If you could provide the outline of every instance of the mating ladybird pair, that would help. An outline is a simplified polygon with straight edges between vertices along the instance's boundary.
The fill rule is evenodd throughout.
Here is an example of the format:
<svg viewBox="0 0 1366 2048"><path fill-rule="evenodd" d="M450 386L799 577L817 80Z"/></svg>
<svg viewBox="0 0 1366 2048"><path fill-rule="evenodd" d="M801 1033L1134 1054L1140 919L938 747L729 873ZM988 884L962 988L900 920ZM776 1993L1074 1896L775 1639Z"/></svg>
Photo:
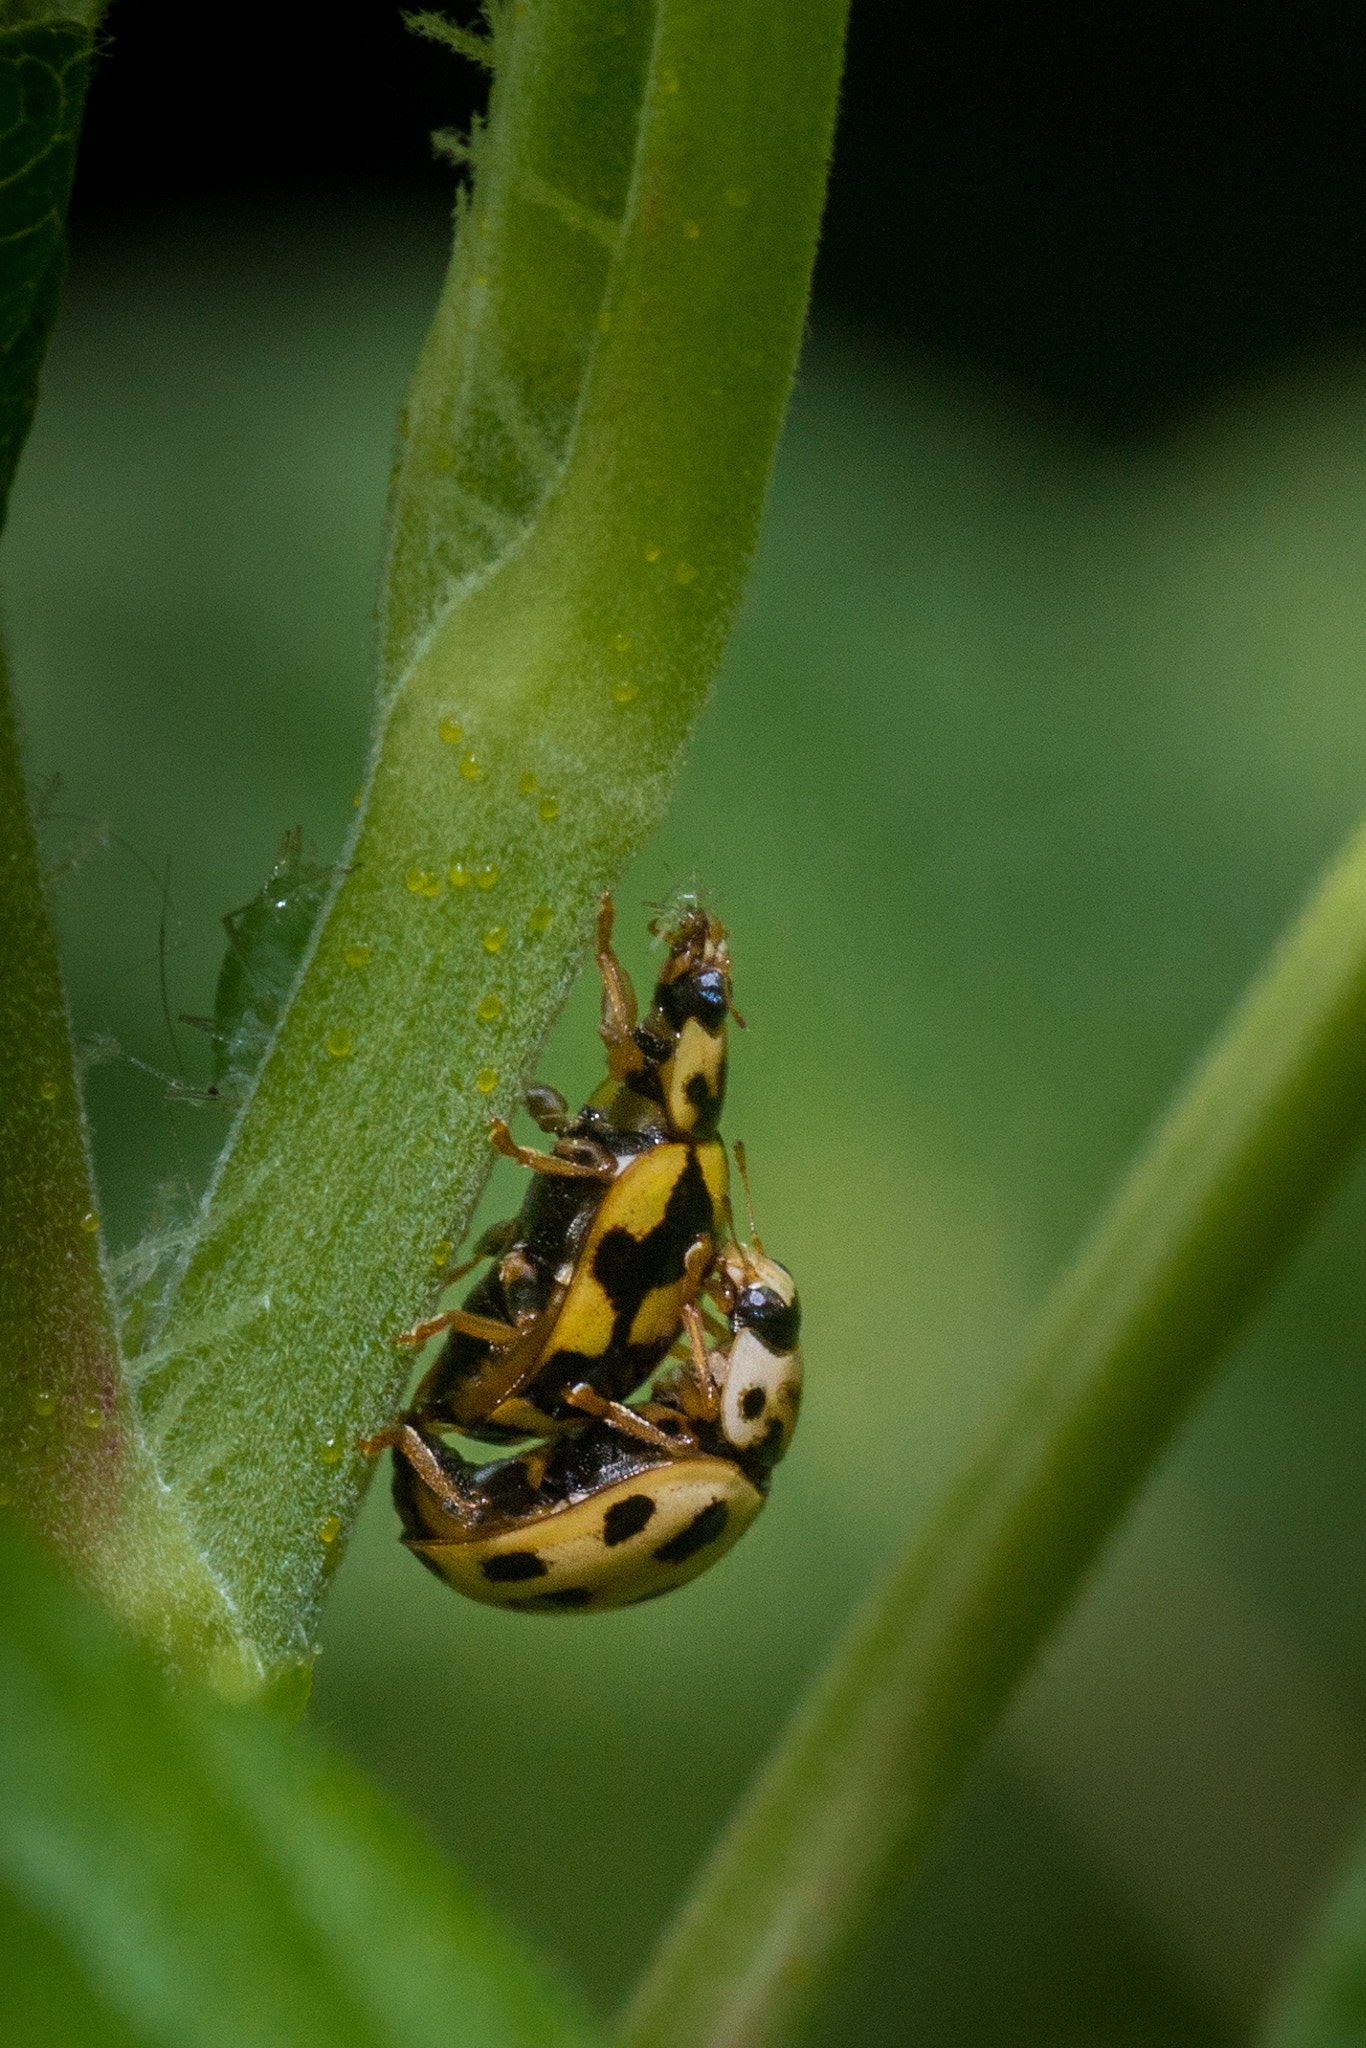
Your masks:
<svg viewBox="0 0 1366 2048"><path fill-rule="evenodd" d="M400 1423L369 1440L366 1450L395 1449L394 1495L409 1547L453 1588L487 1603L545 1612L590 1611L651 1599L697 1576L732 1546L758 1513L794 1429L801 1394L800 1313L792 1277L753 1242L736 1242L730 1214L726 1152L717 1134L727 1074L727 1021L734 1011L725 931L717 919L690 901L663 935L669 950L648 1013L639 1022L633 986L612 948L613 904L604 897L596 935L608 1077L575 1117L553 1088L528 1089L527 1109L554 1141L548 1153L517 1146L503 1122L492 1124L495 1147L534 1173L518 1216L485 1232L463 1272L493 1261L459 1306L420 1324L399 1341L416 1346L442 1331L447 1338ZM445 1431L497 1445L535 1437L532 1447L478 1466L438 1440Z"/></svg>

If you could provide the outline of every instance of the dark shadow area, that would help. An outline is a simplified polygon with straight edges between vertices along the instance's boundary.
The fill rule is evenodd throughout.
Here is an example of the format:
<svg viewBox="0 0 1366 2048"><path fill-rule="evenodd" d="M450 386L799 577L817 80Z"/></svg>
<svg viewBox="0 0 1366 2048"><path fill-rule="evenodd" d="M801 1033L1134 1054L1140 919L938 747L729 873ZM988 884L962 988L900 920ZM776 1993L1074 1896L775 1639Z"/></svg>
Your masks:
<svg viewBox="0 0 1366 2048"><path fill-rule="evenodd" d="M1073 0L907 7L898 0L856 0L817 305L886 328L909 348L1003 382L1027 402L1109 437L1156 434L1223 387L1305 355L1350 346L1366 331L1366 16L1345 6L1084 7ZM114 0L89 115L75 209L75 234L88 237L137 212L292 194L427 193L438 210L451 190L451 172L430 156L429 131L466 124L485 96L481 72L408 33L392 0L353 9L339 34L313 16L257 6L224 13L173 9L167 0Z"/></svg>

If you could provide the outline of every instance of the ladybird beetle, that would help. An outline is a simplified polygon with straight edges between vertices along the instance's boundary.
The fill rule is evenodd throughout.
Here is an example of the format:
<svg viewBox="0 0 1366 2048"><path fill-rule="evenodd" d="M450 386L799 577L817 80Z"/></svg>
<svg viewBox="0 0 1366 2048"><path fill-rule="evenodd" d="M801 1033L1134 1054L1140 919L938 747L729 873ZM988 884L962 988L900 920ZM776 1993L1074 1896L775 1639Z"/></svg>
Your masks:
<svg viewBox="0 0 1366 2048"><path fill-rule="evenodd" d="M773 1469L790 1442L801 1394L800 1309L791 1276L756 1244L722 1251L717 1281L729 1300L729 1344L708 1349L701 1310L687 1310L689 1358L662 1379L640 1410L668 1440L668 1448L632 1438L614 1422L593 1422L550 1443L477 1467L407 1423L398 1430L393 1489L407 1546L452 1588L486 1604L547 1613L601 1611L659 1597L709 1568L736 1543L765 1503Z"/></svg>
<svg viewBox="0 0 1366 2048"><path fill-rule="evenodd" d="M690 900L662 932L669 949L648 1014L640 1023L632 984L612 948L613 903L604 896L597 926L597 960L603 987L600 1033L608 1054L609 1078L574 1118L557 1092L540 1086L527 1091L532 1118L556 1139L548 1154L516 1145L503 1122L491 1125L494 1144L535 1175L518 1215L484 1234L474 1254L496 1261L459 1306L421 1323L398 1341L416 1346L442 1330L450 1333L403 1419L420 1430L453 1430L493 1444L580 1428L587 1417L611 1421L638 1439L663 1447L656 1425L623 1405L654 1370L679 1335L684 1309L694 1302L726 1226L727 1164L717 1129L727 1075L727 1018L734 1013L726 933L717 919Z"/></svg>

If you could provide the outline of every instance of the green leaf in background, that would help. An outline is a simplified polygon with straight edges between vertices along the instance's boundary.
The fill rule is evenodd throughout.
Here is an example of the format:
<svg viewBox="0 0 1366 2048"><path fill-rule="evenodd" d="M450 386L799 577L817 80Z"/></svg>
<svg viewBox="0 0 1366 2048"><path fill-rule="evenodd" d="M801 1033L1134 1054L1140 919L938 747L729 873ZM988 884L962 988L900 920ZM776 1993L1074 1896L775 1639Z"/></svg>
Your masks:
<svg viewBox="0 0 1366 2048"><path fill-rule="evenodd" d="M171 1694L147 1658L40 1556L9 1515L0 1519L0 2031L25 2048L70 2048L71 2042L157 2044L157 2048L590 2048L589 2025L413 1828L321 1745L248 1710Z"/></svg>
<svg viewBox="0 0 1366 2048"><path fill-rule="evenodd" d="M40 370L57 309L65 260L65 225L93 47L93 26L100 10L97 5L12 4L0 8L0 524L36 402Z"/></svg>

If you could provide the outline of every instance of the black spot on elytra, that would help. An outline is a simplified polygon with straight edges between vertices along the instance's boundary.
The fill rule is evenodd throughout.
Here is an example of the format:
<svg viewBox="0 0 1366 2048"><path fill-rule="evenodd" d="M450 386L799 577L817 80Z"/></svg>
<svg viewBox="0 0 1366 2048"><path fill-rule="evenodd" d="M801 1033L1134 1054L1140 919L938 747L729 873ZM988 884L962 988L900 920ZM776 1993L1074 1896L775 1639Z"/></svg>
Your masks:
<svg viewBox="0 0 1366 2048"><path fill-rule="evenodd" d="M486 1579L494 1583L509 1583L529 1580L547 1575L548 1567L534 1551L513 1551L491 1556L483 1561L481 1568Z"/></svg>
<svg viewBox="0 0 1366 2048"><path fill-rule="evenodd" d="M728 1519L728 1507L723 1499L715 1499L699 1512L679 1534L654 1550L653 1555L657 1561L669 1564L684 1562L718 1539L725 1530Z"/></svg>
<svg viewBox="0 0 1366 2048"><path fill-rule="evenodd" d="M603 1529L604 1542L609 1547L613 1547L642 1531L655 1514L655 1502L646 1494L634 1494L612 1504L604 1516Z"/></svg>
<svg viewBox="0 0 1366 2048"><path fill-rule="evenodd" d="M581 1607L591 1602L594 1597L592 1589L584 1587L563 1587L537 1597L535 1604L545 1608L564 1608L569 1609Z"/></svg>
<svg viewBox="0 0 1366 2048"><path fill-rule="evenodd" d="M766 1404L766 1395L764 1389L758 1385L747 1389L742 1396L739 1404L741 1413L746 1421L754 1421L762 1414Z"/></svg>
<svg viewBox="0 0 1366 2048"><path fill-rule="evenodd" d="M711 1099L711 1093L706 1076L700 1071L690 1076L685 1088L685 1096L694 1110L699 1112L707 1107Z"/></svg>

